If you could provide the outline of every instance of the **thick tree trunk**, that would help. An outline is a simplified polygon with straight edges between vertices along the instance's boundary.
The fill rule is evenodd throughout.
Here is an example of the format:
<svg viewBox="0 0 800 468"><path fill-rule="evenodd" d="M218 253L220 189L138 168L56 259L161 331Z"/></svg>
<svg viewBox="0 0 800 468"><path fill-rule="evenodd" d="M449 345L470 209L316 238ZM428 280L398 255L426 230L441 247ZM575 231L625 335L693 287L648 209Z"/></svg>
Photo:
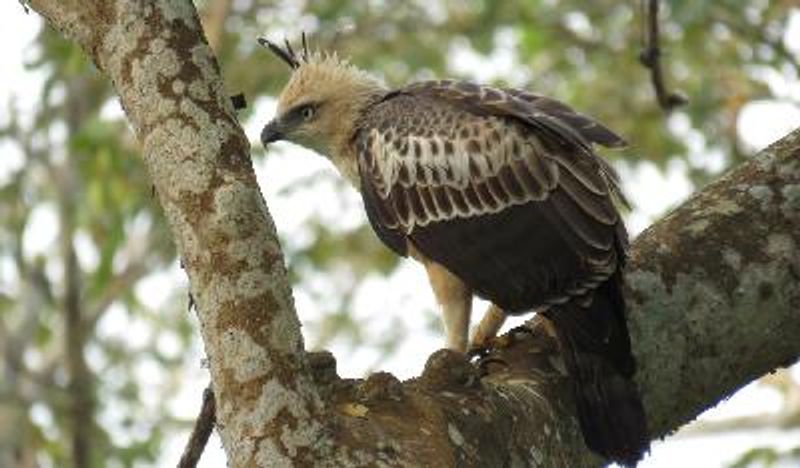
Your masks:
<svg viewBox="0 0 800 468"><path fill-rule="evenodd" d="M143 158L171 227L196 303L217 402L219 430L232 466L242 466L257 463L268 467L288 458L313 460L326 447L325 416L327 410L310 378L301 335L275 230L258 187L250 160L248 142L225 95L216 62L204 38L194 6L191 1L52 1L32 1L29 5L84 48L98 67L110 77L143 149Z"/></svg>
<svg viewBox="0 0 800 468"><path fill-rule="evenodd" d="M203 36L191 1L73 0L32 0L29 5L80 45L112 81L143 148L143 156L172 229L196 299L218 407L218 426L231 466L420 466L582 466L602 463L583 446L557 349L544 322L532 321L532 332L507 335L506 346L476 368L453 352L441 351L431 356L420 378L403 383L382 372L362 381L342 381L336 376L334 359L324 354L306 356L274 228L253 174L248 145L222 87L217 64ZM796 361L800 351L800 133L796 131L701 192L636 239L627 275L630 329L640 369L638 378L654 438L667 434L758 376Z"/></svg>

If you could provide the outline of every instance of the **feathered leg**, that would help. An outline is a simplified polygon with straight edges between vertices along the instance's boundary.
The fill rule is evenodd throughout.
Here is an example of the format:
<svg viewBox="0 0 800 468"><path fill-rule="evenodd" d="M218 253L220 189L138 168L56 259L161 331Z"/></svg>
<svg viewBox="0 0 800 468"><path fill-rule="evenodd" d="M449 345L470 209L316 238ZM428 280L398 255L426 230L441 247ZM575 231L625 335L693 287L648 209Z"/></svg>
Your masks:
<svg viewBox="0 0 800 468"><path fill-rule="evenodd" d="M475 350L485 347L497 334L507 318L507 314L499 307L492 303L473 332L471 340L469 345L471 350Z"/></svg>
<svg viewBox="0 0 800 468"><path fill-rule="evenodd" d="M424 264L435 296L442 309L442 317L447 337L447 348L462 352L466 352L468 341L468 332L471 312L472 292L466 284L439 264L430 260L424 260Z"/></svg>

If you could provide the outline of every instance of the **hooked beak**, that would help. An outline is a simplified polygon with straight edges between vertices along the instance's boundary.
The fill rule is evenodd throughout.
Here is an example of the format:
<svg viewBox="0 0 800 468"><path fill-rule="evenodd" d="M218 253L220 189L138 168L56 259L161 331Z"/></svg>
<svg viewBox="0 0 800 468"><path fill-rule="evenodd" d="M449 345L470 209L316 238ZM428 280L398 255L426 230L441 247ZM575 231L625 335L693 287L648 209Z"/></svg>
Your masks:
<svg viewBox="0 0 800 468"><path fill-rule="evenodd" d="M280 121L276 118L269 122L263 129L260 136L262 143L265 147L270 143L281 140L285 138L283 131L283 127Z"/></svg>

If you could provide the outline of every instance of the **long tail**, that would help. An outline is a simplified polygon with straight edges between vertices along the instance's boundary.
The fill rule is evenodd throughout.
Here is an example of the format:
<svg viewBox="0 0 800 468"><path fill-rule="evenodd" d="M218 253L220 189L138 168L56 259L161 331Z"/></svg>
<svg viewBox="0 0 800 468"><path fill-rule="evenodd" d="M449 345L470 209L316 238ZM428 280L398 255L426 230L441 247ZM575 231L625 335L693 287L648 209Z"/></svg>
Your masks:
<svg viewBox="0 0 800 468"><path fill-rule="evenodd" d="M545 314L555 325L567 369L572 379L579 420L586 444L592 450L623 465L635 465L649 448L649 439L644 411L638 390L633 379L635 369L625 317L625 305L621 290L621 278L618 272L596 290L590 304L584 305L577 300L551 309Z"/></svg>

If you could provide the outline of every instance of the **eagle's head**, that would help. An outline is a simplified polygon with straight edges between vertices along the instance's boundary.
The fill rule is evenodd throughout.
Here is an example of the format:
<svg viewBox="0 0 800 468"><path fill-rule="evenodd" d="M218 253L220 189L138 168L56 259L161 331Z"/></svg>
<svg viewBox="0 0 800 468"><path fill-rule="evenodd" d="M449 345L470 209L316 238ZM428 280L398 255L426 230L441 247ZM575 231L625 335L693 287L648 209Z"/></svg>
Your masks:
<svg viewBox="0 0 800 468"><path fill-rule="evenodd" d="M303 50L297 55L287 42L285 49L263 38L259 42L288 64L292 71L290 79L279 95L276 116L262 130L261 139L265 146L273 141L284 140L293 142L316 151L332 159L336 165L340 166L338 159L346 157L354 159L347 149L361 114L369 104L388 91L380 80L354 66L334 53L309 52L303 35Z"/></svg>

